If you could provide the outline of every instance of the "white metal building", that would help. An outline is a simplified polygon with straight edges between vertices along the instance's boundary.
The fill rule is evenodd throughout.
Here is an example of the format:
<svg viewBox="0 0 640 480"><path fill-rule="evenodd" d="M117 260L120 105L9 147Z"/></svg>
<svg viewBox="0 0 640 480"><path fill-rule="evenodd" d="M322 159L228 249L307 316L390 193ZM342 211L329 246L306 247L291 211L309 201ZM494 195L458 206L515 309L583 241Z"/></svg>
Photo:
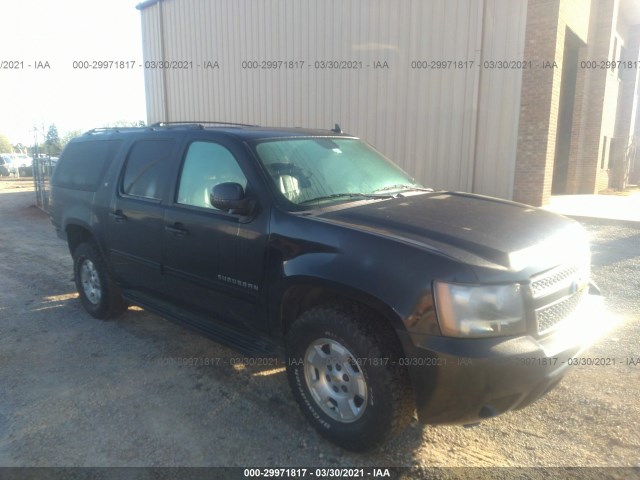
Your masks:
<svg viewBox="0 0 640 480"><path fill-rule="evenodd" d="M141 3L148 121L223 121L275 126L294 126L330 129L338 122L343 129L368 141L427 186L468 191L542 204L551 192L558 104L564 40L563 14L589 26L589 5L599 0L283 0L152 0ZM540 97L545 109L538 131L538 117L521 115L523 75L530 75L529 90L542 87L546 93ZM530 168L542 169L535 181L533 197L518 195L518 180L529 190L524 179ZM525 45L533 49L547 37L551 50L547 58L524 58ZM626 0L600 0L614 7ZM522 126L523 119L534 127L534 134ZM527 152L518 170L519 150ZM548 14L549 19L528 17L528 9L540 18ZM538 149L545 152L541 160L534 157ZM556 66L545 72L543 62ZM539 25L545 27L537 38Z"/></svg>

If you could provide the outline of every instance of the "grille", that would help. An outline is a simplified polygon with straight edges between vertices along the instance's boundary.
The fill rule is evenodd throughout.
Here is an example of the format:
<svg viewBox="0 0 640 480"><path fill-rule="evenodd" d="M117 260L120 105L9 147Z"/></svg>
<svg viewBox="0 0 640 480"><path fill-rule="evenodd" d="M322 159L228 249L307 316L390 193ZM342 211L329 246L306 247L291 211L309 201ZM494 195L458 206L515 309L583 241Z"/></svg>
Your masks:
<svg viewBox="0 0 640 480"><path fill-rule="evenodd" d="M575 266L563 266L537 277L533 277L531 285L532 291L534 298L538 298L546 294L559 289L558 287L565 283L569 283L569 279L576 276L579 271L579 267Z"/></svg>
<svg viewBox="0 0 640 480"><path fill-rule="evenodd" d="M541 335L551 329L574 312L577 308L587 292L587 288L583 288L581 291L577 292L571 296L563 299L553 304L542 308L536 312L538 331Z"/></svg>

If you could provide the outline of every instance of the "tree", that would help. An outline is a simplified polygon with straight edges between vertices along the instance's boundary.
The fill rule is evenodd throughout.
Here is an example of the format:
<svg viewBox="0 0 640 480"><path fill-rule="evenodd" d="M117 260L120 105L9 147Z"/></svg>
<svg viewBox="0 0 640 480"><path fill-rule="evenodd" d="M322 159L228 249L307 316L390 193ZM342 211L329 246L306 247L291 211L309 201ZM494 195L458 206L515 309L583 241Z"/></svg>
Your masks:
<svg viewBox="0 0 640 480"><path fill-rule="evenodd" d="M50 126L46 135L45 144L48 148L48 153L55 156L59 155L61 151L61 141L58 132L57 128L54 123Z"/></svg>
<svg viewBox="0 0 640 480"><path fill-rule="evenodd" d="M18 143L13 146L13 150L18 153L26 153L28 147L21 143Z"/></svg>
<svg viewBox="0 0 640 480"><path fill-rule="evenodd" d="M74 138L79 136L82 135L83 131L84 130L76 129L68 132L64 134L60 142L60 146L62 150L67 144L70 141Z"/></svg>
<svg viewBox="0 0 640 480"><path fill-rule="evenodd" d="M127 127L142 127L146 126L145 122L142 120L134 121L118 120L118 121L105 124L104 127L110 128Z"/></svg>
<svg viewBox="0 0 640 480"><path fill-rule="evenodd" d="M4 135L0 134L0 153L12 153L13 149L11 144L7 137Z"/></svg>

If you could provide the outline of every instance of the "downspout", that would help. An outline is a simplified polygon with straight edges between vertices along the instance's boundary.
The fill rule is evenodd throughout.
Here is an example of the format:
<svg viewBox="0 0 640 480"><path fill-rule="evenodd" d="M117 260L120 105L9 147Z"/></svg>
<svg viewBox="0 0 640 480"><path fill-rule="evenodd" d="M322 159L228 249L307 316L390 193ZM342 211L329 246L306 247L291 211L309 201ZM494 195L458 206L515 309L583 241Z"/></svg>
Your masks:
<svg viewBox="0 0 640 480"><path fill-rule="evenodd" d="M477 39L477 43L479 46L479 59L480 65L478 69L478 78L476 90L474 93L474 104L476 108L476 116L474 132L474 145L472 169L471 190L472 193L476 193L476 179L478 156L478 133L480 117L480 97L482 81L482 76L483 48L483 44L486 15L486 4L485 0L482 0L482 15L479 34Z"/></svg>
<svg viewBox="0 0 640 480"><path fill-rule="evenodd" d="M164 24L163 5L164 2L160 1L158 3L159 12L160 34L160 38L161 56L162 62L166 62L165 34ZM170 121L168 114L168 104L167 73L167 69L162 68L163 101L163 117L161 121Z"/></svg>

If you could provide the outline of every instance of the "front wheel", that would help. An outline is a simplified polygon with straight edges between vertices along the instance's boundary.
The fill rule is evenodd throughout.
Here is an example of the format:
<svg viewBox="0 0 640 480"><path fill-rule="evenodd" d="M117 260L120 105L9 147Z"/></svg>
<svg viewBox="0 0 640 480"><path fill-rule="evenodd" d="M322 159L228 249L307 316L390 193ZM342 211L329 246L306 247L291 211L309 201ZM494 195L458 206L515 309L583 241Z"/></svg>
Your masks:
<svg viewBox="0 0 640 480"><path fill-rule="evenodd" d="M85 309L94 317L100 319L115 317L124 311L126 307L118 288L112 280L105 263L95 245L91 243L82 243L76 249L73 256L74 260L74 279L82 303Z"/></svg>
<svg viewBox="0 0 640 480"><path fill-rule="evenodd" d="M407 370L397 363L401 349L393 331L370 312L351 306L328 305L314 308L302 314L294 324L287 337L288 379L294 395L306 417L319 433L337 445L352 451L365 451L377 447L404 429L412 419L414 408L413 396Z"/></svg>

